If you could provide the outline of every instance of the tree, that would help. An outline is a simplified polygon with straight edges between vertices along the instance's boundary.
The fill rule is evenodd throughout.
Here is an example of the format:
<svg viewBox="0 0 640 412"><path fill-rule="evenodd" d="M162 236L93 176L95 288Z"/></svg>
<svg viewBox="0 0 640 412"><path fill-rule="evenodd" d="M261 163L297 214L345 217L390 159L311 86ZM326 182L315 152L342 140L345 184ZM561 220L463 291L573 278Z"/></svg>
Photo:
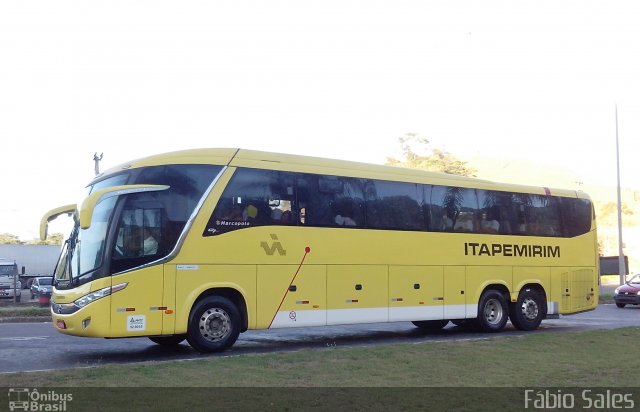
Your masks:
<svg viewBox="0 0 640 412"><path fill-rule="evenodd" d="M467 165L467 162L458 159L448 152L431 146L430 142L425 138L421 137L414 133L408 133L398 139L401 146L404 159L400 160L388 156L386 163L388 165L405 167L465 176L475 177L477 170ZM414 147L421 148L425 154L421 155L414 151Z"/></svg>
<svg viewBox="0 0 640 412"><path fill-rule="evenodd" d="M18 236L12 234L6 233L2 233L0 236L0 244L35 245L62 245L65 236L61 233L55 233L48 236L47 240L43 241L39 239L33 239L28 241L24 241L20 240Z"/></svg>
<svg viewBox="0 0 640 412"><path fill-rule="evenodd" d="M43 241L39 239L34 239L26 242L26 244L33 245L61 245L64 241L64 235L61 233L54 233L49 235L48 234L47 240Z"/></svg>
<svg viewBox="0 0 640 412"><path fill-rule="evenodd" d="M19 237L15 235L7 233L3 233L1 234L0 235L0 244L22 244L25 242L20 241Z"/></svg>

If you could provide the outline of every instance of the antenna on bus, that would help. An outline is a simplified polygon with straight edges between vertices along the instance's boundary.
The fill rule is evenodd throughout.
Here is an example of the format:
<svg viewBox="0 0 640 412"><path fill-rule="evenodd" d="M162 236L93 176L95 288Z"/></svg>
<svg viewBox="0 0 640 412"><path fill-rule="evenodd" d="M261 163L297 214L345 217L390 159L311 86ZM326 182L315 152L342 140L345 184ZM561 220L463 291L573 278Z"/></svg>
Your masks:
<svg viewBox="0 0 640 412"><path fill-rule="evenodd" d="M96 176L99 175L99 163L102 159L103 157L103 153L101 153L99 157L97 154L95 151L93 159L95 163L95 174Z"/></svg>

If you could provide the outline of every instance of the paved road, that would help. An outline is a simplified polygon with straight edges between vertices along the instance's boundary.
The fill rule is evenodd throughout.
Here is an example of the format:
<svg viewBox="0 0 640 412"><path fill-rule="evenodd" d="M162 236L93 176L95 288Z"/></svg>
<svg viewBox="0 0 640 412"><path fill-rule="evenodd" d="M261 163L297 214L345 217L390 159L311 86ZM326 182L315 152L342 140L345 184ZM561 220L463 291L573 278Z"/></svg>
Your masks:
<svg viewBox="0 0 640 412"><path fill-rule="evenodd" d="M190 348L186 342L176 348L168 349L159 346L144 338L121 339L113 340L71 337L56 332L50 323L26 323L0 324L0 374L24 371L49 370L95 366L104 364L133 362L196 359L209 356L232 356L250 353L291 351L306 348L325 348L329 346L346 346L373 345L387 343L417 343L433 341L498 338L531 333L516 331L509 323L502 333L489 335L474 333L450 324L440 333L426 334L407 322L274 330L268 331L250 331L242 334L233 348L221 354L201 355ZM613 305L602 305L595 311L544 321L540 329L532 333L559 333L592 329L611 329L630 326L640 327L640 307L617 308Z"/></svg>

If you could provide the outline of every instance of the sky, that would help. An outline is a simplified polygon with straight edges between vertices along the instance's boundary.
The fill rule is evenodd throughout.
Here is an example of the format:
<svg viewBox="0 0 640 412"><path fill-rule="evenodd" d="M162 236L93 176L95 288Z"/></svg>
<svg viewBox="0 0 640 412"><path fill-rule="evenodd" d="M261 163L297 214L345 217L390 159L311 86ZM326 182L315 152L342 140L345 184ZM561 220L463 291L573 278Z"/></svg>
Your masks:
<svg viewBox="0 0 640 412"><path fill-rule="evenodd" d="M617 104L622 185L634 186L640 133L640 6L637 1L492 1L356 1L350 0L300 1L85 1L5 0L0 3L0 138L2 142L0 233L15 233L25 240L37 237L40 217L51 208L80 201L83 187L94 177L93 153L103 153L102 170L130 160L161 152L202 147L234 147L380 163L399 152L398 138L408 133L415 133L462 159L483 159L492 169L478 176L544 186L616 185L615 108Z"/></svg>

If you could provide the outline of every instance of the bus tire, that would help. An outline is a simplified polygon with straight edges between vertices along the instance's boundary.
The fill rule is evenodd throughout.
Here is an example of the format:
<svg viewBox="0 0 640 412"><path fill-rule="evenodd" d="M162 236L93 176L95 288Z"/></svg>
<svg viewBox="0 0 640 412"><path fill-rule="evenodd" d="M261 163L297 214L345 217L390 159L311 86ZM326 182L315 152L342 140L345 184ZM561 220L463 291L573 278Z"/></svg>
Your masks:
<svg viewBox="0 0 640 412"><path fill-rule="evenodd" d="M431 332L435 332L440 330L448 324L449 320L427 320L425 321L412 321L413 325L423 330Z"/></svg>
<svg viewBox="0 0 640 412"><path fill-rule="evenodd" d="M503 294L496 290L491 289L484 292L481 296L478 308L478 317L472 321L473 328L480 332L487 332L492 333L501 331L504 327L508 319L508 306L507 301Z"/></svg>
<svg viewBox="0 0 640 412"><path fill-rule="evenodd" d="M619 308L623 308L627 305L624 303L616 303L616 306Z"/></svg>
<svg viewBox="0 0 640 412"><path fill-rule="evenodd" d="M169 347L176 346L182 342L186 339L186 335L173 335L171 336L166 336L148 337L151 341L161 346L165 347Z"/></svg>
<svg viewBox="0 0 640 412"><path fill-rule="evenodd" d="M541 322L546 316L546 303L543 296L535 290L530 288L528 288L521 291L516 302L511 304L510 307L509 316L514 327L520 330L529 331L538 328Z"/></svg>
<svg viewBox="0 0 640 412"><path fill-rule="evenodd" d="M227 298L220 296L208 296L195 304L191 311L189 319L187 334L187 339L190 345L199 352L206 353L216 352L224 350L233 345L239 336L241 325L241 316L239 311L235 304Z"/></svg>

